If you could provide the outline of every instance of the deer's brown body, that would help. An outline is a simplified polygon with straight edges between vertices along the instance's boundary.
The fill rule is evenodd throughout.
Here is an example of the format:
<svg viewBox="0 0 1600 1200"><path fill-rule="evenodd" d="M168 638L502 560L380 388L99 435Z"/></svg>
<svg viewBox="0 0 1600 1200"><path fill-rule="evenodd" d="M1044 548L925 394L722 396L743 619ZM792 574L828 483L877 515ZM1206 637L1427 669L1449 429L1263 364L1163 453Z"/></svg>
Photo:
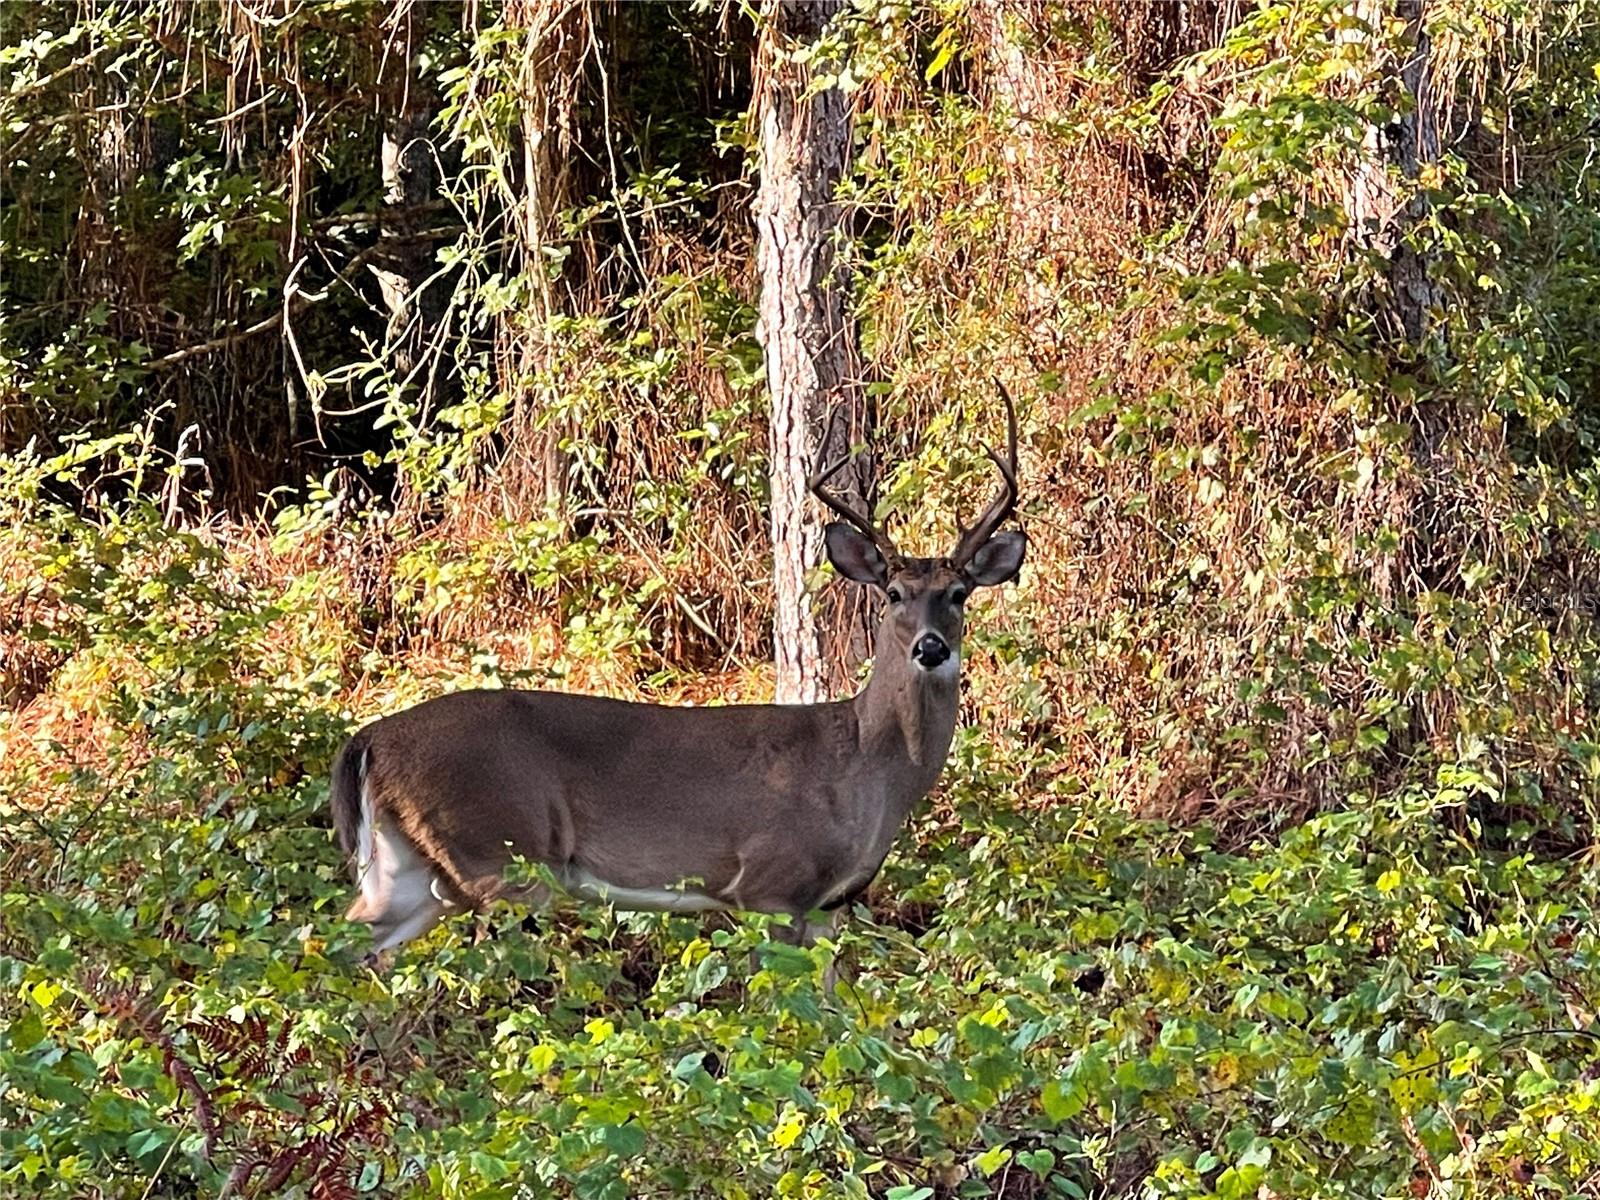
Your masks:
<svg viewBox="0 0 1600 1200"><path fill-rule="evenodd" d="M871 882L912 807L932 789L945 760L958 716L962 604L972 587L1005 582L1020 568L1025 542L1021 532L995 533L1014 503L1015 423L1011 418L1011 463L999 460L1008 487L947 559L904 559L872 524L821 491L831 471L816 472L812 490L850 521L827 527L828 555L841 574L884 590L888 598L870 680L853 700L821 704L679 708L549 692L471 691L431 700L367 726L348 742L335 765L331 803L341 843L355 860L361 893L347 915L373 926L375 949L383 950L423 933L454 906L483 906L505 891L504 873L515 855L547 865L565 889L626 907L683 911L734 909L791 914L796 939L807 937L806 913L843 904Z"/></svg>

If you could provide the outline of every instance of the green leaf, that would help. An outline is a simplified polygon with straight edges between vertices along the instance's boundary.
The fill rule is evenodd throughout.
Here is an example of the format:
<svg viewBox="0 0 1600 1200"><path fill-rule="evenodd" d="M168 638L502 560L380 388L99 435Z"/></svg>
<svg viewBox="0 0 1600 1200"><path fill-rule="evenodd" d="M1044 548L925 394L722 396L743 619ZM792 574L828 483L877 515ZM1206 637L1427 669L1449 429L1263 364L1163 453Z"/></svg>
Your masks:
<svg viewBox="0 0 1600 1200"><path fill-rule="evenodd" d="M17 1052L29 1050L44 1038L44 1027L42 1019L36 1011L28 1009L10 1025L8 1032L9 1048Z"/></svg>
<svg viewBox="0 0 1600 1200"><path fill-rule="evenodd" d="M682 1056L674 1066L671 1073L673 1078L681 1082L686 1082L702 1071L702 1065L706 1056L706 1051L694 1051Z"/></svg>
<svg viewBox="0 0 1600 1200"><path fill-rule="evenodd" d="M129 1152L136 1157L140 1158L161 1152L173 1139L175 1135L171 1129L155 1128L140 1131L133 1134L128 1138L127 1144Z"/></svg>
<svg viewBox="0 0 1600 1200"><path fill-rule="evenodd" d="M488 1182L496 1182L510 1177L514 1171L512 1165L499 1158L481 1151L474 1150L467 1153L468 1165L477 1176Z"/></svg>
<svg viewBox="0 0 1600 1200"><path fill-rule="evenodd" d="M614 1154L621 1157L632 1157L642 1152L646 1143L645 1133L638 1123L630 1122L625 1124L606 1126L602 1133L602 1139L607 1148Z"/></svg>
<svg viewBox="0 0 1600 1200"><path fill-rule="evenodd" d="M1049 1081L1041 1091L1041 1105L1047 1117L1058 1124L1072 1118L1082 1111L1085 1106L1086 1097L1081 1089L1057 1079Z"/></svg>
<svg viewBox="0 0 1600 1200"><path fill-rule="evenodd" d="M1047 1149L1019 1151L1016 1155L1017 1163L1034 1174L1041 1179L1045 1178L1053 1168L1056 1160L1054 1153Z"/></svg>

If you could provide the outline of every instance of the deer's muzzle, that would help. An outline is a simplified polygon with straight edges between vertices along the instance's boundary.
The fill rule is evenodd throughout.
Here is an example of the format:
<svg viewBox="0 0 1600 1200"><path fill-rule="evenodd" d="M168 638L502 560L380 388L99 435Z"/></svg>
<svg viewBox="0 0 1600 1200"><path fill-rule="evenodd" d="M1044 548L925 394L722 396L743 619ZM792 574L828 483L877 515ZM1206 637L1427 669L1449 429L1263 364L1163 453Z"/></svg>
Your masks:
<svg viewBox="0 0 1600 1200"><path fill-rule="evenodd" d="M923 669L931 670L945 663L951 657L951 650L947 642L937 634L925 633L916 642L912 651L912 659Z"/></svg>

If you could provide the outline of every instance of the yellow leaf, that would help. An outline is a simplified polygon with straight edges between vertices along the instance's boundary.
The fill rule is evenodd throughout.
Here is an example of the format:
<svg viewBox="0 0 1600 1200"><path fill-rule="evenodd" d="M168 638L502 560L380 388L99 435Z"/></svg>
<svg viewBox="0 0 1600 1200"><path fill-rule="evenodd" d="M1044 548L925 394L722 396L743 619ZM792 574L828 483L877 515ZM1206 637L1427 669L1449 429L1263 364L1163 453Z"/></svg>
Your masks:
<svg viewBox="0 0 1600 1200"><path fill-rule="evenodd" d="M1240 1066L1238 1058L1230 1053L1224 1053L1212 1067L1213 1076L1221 1087L1230 1087L1238 1081L1240 1073Z"/></svg>
<svg viewBox="0 0 1600 1200"><path fill-rule="evenodd" d="M972 1161L985 1176L991 1175L1011 1160L1013 1154L1012 1150L1004 1146L995 1146L980 1154Z"/></svg>
<svg viewBox="0 0 1600 1200"><path fill-rule="evenodd" d="M1388 1085L1389 1092L1397 1107L1403 1112L1409 1113L1428 1103L1436 1092L1434 1074L1440 1063L1439 1052L1430 1046L1422 1049L1414 1056L1402 1051L1395 1055L1395 1065L1399 1074Z"/></svg>
<svg viewBox="0 0 1600 1200"><path fill-rule="evenodd" d="M796 1141L804 1130L806 1122L804 1116L791 1110L784 1117L773 1130L770 1136L772 1143L780 1149L788 1148Z"/></svg>
<svg viewBox="0 0 1600 1200"><path fill-rule="evenodd" d="M956 46L953 28L945 27L937 36L934 43L937 48L936 55L925 70L925 82L931 82L941 73L954 57Z"/></svg>

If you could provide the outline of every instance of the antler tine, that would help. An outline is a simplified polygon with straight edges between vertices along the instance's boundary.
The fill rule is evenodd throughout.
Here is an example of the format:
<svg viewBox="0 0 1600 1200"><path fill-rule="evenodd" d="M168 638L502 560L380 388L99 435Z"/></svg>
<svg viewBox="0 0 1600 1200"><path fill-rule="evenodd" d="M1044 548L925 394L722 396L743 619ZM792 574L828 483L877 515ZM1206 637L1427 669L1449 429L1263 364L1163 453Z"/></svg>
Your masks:
<svg viewBox="0 0 1600 1200"><path fill-rule="evenodd" d="M1017 422L1013 401L1006 387L997 378L993 381L1006 408L1008 427L1008 456L1004 460L987 444L982 445L986 454L999 470L1003 480L1002 487L973 525L963 531L949 559L957 569L964 566L1014 512L1018 496L1017 472L1018 450Z"/></svg>
<svg viewBox="0 0 1600 1200"><path fill-rule="evenodd" d="M886 559L898 559L898 552L889 536L874 525L870 518L842 500L827 493L823 486L852 459L848 444L842 457L830 465L824 466L826 450L841 413L841 406L835 406L831 413L808 479L808 487L812 494L832 511L847 521L871 539Z"/></svg>

